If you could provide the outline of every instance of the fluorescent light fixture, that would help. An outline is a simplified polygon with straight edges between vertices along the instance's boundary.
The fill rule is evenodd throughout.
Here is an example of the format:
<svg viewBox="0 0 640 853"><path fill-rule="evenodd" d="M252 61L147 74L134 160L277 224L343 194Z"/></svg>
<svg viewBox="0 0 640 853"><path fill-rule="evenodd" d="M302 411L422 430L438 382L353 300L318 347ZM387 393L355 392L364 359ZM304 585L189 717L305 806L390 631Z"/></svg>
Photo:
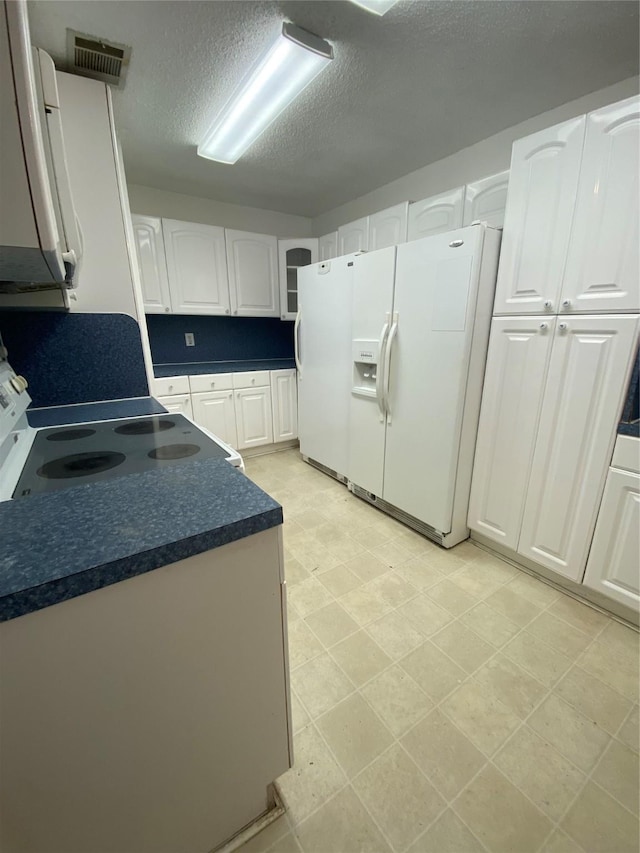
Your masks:
<svg viewBox="0 0 640 853"><path fill-rule="evenodd" d="M285 22L277 39L252 67L224 107L214 120L197 149L197 154L202 157L229 164L235 163L264 131L280 114L333 59L333 49L328 42L290 23Z"/></svg>
<svg viewBox="0 0 640 853"><path fill-rule="evenodd" d="M399 0L351 0L354 4L359 6L376 15L381 16L390 10Z"/></svg>

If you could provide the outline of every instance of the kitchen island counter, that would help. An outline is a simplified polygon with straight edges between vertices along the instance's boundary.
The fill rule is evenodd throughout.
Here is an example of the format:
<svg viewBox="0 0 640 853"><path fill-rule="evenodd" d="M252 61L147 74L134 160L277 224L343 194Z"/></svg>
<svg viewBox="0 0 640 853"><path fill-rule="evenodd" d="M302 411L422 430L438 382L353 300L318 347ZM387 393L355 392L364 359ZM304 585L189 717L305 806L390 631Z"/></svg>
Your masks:
<svg viewBox="0 0 640 853"><path fill-rule="evenodd" d="M127 476L0 504L0 528L3 532L3 546L0 552L0 622L20 616L209 550L281 524L282 508L250 480L224 460L208 459Z"/></svg>

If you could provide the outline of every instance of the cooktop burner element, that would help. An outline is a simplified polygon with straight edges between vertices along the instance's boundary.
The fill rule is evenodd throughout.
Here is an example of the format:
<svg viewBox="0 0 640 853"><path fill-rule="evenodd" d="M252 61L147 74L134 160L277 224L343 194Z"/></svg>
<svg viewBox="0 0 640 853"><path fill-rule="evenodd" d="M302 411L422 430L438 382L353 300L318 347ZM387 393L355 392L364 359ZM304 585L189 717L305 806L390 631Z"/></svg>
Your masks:
<svg viewBox="0 0 640 853"><path fill-rule="evenodd" d="M79 429L68 429L54 432L47 436L47 441L57 442L70 441L85 438L95 434L96 430L88 428L81 428Z"/></svg>
<svg viewBox="0 0 640 853"><path fill-rule="evenodd" d="M13 494L17 498L73 487L157 468L174 467L195 460L213 458L229 458L231 454L182 415L173 414L87 423L67 428L53 427L37 431L32 447Z"/></svg>
<svg viewBox="0 0 640 853"><path fill-rule="evenodd" d="M172 444L161 446L149 451L148 456L152 459L167 460L185 458L193 455L199 452L200 448L198 445L190 444Z"/></svg>
<svg viewBox="0 0 640 853"><path fill-rule="evenodd" d="M63 479L79 477L104 472L120 465L125 461L126 457L123 453L107 451L103 452L88 452L69 455L48 462L36 471L38 476L49 479Z"/></svg>
<svg viewBox="0 0 640 853"><path fill-rule="evenodd" d="M146 419L131 421L115 428L114 432L121 435L147 435L172 429L175 425L175 421L167 420Z"/></svg>

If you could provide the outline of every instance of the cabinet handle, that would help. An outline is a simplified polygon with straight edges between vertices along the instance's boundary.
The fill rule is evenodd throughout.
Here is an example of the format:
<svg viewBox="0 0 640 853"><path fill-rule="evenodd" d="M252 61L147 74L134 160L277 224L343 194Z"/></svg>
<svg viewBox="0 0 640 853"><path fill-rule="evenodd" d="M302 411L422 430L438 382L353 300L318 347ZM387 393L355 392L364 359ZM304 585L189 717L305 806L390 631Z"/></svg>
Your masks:
<svg viewBox="0 0 640 853"><path fill-rule="evenodd" d="M168 313L170 312L170 308L169 307L165 307L164 311L166 312L164 313Z"/></svg>
<svg viewBox="0 0 640 853"><path fill-rule="evenodd" d="M544 303L544 307L548 310L550 310L553 308L553 304L551 300L546 300Z"/></svg>
<svg viewBox="0 0 640 853"><path fill-rule="evenodd" d="M548 323L544 322L542 322L539 327L541 331L546 331L548 328Z"/></svg>
<svg viewBox="0 0 640 853"><path fill-rule="evenodd" d="M229 309L225 309L225 314L229 314L230 312L230 310Z"/></svg>
<svg viewBox="0 0 640 853"><path fill-rule="evenodd" d="M565 299L564 301L563 299L562 306L563 308L567 309L571 307L571 300L569 299Z"/></svg>
<svg viewBox="0 0 640 853"><path fill-rule="evenodd" d="M238 311L236 310L233 311L234 315L237 315Z"/></svg>
<svg viewBox="0 0 640 853"><path fill-rule="evenodd" d="M566 323L563 322L558 325L558 329L562 332L564 332L568 330L570 326Z"/></svg>

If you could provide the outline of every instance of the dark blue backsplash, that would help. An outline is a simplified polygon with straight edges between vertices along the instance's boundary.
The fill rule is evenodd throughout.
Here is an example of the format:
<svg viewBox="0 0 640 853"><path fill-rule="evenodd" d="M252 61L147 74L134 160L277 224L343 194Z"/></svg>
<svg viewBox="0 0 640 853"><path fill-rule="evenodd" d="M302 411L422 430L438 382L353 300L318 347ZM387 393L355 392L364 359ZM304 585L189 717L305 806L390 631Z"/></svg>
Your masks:
<svg viewBox="0 0 640 853"><path fill-rule="evenodd" d="M0 333L9 352L9 360L16 372L25 376L29 382L29 391L34 407L51 406L144 396L149 394L138 323L130 316L122 314L92 314L37 311L0 311Z"/></svg>
<svg viewBox="0 0 640 853"><path fill-rule="evenodd" d="M282 359L293 359L293 322L283 322L278 318L235 318L231 317L167 315L146 315L153 360L155 364ZM195 347L186 347L184 334L191 331L195 336Z"/></svg>

